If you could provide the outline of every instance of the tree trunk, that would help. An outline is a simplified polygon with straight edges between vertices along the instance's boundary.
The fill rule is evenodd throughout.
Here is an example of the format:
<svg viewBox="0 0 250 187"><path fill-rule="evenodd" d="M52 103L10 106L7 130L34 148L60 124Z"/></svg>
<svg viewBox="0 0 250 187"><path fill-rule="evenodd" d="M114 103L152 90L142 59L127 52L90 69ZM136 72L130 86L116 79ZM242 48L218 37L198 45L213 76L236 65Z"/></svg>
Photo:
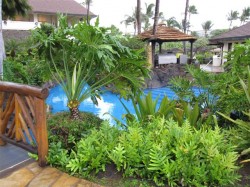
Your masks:
<svg viewBox="0 0 250 187"><path fill-rule="evenodd" d="M0 78L2 81L3 77L3 60L4 60L6 56L5 55L5 50L3 37L2 30L2 0L0 0Z"/></svg>
<svg viewBox="0 0 250 187"><path fill-rule="evenodd" d="M76 107L70 108L71 116L72 119L75 120L79 120L80 118L80 114L78 106Z"/></svg>
<svg viewBox="0 0 250 187"><path fill-rule="evenodd" d="M139 35L141 32L141 0L137 0L137 9L136 13L137 25L137 29Z"/></svg>
<svg viewBox="0 0 250 187"><path fill-rule="evenodd" d="M160 0L156 0L155 11L154 22L153 29L153 33L151 34L155 35L157 31L157 28L159 16L159 12Z"/></svg>
<svg viewBox="0 0 250 187"><path fill-rule="evenodd" d="M156 0L155 11L154 22L153 29L153 33L151 34L156 35L157 31L157 28L159 16L159 12L160 0ZM155 48L156 42L152 42L152 60L155 67Z"/></svg>
<svg viewBox="0 0 250 187"><path fill-rule="evenodd" d="M90 25L90 20L89 16L90 12L90 0L88 0L87 3L87 24Z"/></svg>
<svg viewBox="0 0 250 187"><path fill-rule="evenodd" d="M184 14L183 29L183 30L186 35L187 29L187 16L189 4L189 0L186 0L185 14ZM183 45L184 54L186 54L186 43L184 40Z"/></svg>

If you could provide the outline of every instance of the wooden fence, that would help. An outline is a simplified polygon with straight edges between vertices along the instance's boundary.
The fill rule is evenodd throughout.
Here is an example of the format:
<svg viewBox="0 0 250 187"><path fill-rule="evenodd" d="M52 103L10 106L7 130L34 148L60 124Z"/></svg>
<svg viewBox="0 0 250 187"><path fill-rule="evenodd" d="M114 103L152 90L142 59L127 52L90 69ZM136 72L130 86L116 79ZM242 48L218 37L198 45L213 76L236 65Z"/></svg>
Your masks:
<svg viewBox="0 0 250 187"><path fill-rule="evenodd" d="M42 89L25 85L12 83L8 82L4 82L0 81L0 145L5 145L6 142L14 144L27 150L30 152L38 154L38 161L39 165L43 167L47 164L46 159L48 152L48 139L46 121L46 109L45 100L49 93L48 89Z"/></svg>

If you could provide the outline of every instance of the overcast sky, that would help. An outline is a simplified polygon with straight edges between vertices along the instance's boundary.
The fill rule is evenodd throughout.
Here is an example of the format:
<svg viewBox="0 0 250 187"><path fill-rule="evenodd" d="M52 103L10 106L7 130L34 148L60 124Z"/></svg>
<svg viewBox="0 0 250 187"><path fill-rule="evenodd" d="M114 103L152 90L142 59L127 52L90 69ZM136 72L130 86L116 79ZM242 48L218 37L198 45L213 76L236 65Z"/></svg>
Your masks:
<svg viewBox="0 0 250 187"><path fill-rule="evenodd" d="M211 29L221 29L229 27L229 22L227 21L227 17L228 13L232 10L236 10L241 13L243 8L250 6L250 0L189 0L189 5L195 5L198 11L198 15L191 15L191 30L199 31L202 30L201 24L207 20L211 20L214 25ZM133 10L136 5L136 0L94 0L90 8L92 12L100 17L100 26L109 26L113 24L119 28L124 32L132 32L134 27L128 26L127 30L123 24L119 23L125 19L125 15L132 15ZM160 0L160 11L164 13L165 18L169 18L174 16L179 22L183 19L184 15L185 5L186 0ZM142 11L145 11L145 4L155 3L155 0L141 0L142 6ZM233 25L241 25L238 21ZM76 0L82 2L84 0Z"/></svg>

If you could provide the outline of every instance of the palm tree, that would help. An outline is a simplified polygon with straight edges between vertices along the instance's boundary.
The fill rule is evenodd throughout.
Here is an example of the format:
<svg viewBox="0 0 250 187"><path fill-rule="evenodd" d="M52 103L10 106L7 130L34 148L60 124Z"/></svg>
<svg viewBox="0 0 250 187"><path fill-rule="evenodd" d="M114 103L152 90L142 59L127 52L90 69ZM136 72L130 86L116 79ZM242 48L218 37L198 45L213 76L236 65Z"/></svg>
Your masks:
<svg viewBox="0 0 250 187"><path fill-rule="evenodd" d="M250 15L250 7L247 7L243 9L242 12L241 16L240 17L241 24L243 24L249 19Z"/></svg>
<svg viewBox="0 0 250 187"><path fill-rule="evenodd" d="M184 18L182 22L183 28L183 32L186 33L188 27L187 18L189 4L189 0L186 0L186 4L185 9ZM183 45L183 49L185 55L186 53L186 43L184 40Z"/></svg>
<svg viewBox="0 0 250 187"><path fill-rule="evenodd" d="M184 16L183 25L183 30L185 34L187 30L187 17L189 5L189 0L186 0L186 3Z"/></svg>
<svg viewBox="0 0 250 187"><path fill-rule="evenodd" d="M168 27L170 27L177 28L181 30L182 28L181 24L177 21L175 17L170 17L169 19L165 20Z"/></svg>
<svg viewBox="0 0 250 187"><path fill-rule="evenodd" d="M90 24L90 15L89 17L90 11L90 6L92 2L93 4L93 1L91 0L86 0L82 3L85 5L86 5L87 11L87 23Z"/></svg>
<svg viewBox="0 0 250 187"><path fill-rule="evenodd" d="M192 5L188 7L188 18L189 16L188 21L187 30L191 29L190 28L190 24L191 22L190 21L191 15L198 14L198 12L195 6L193 5Z"/></svg>
<svg viewBox="0 0 250 187"><path fill-rule="evenodd" d="M153 26L153 33L151 34L155 35L157 31L157 27L159 18L159 12L160 0L156 0L155 9L154 23Z"/></svg>
<svg viewBox="0 0 250 187"><path fill-rule="evenodd" d="M31 9L30 5L29 5L27 0L3 0L2 3L2 14L4 18L13 18L17 15L20 15L25 16L30 9Z"/></svg>
<svg viewBox="0 0 250 187"><path fill-rule="evenodd" d="M136 33L137 29L137 25L136 12L136 8L133 12L133 14L131 16L127 15L125 15L126 19L120 22L123 23L124 23L126 27L129 25L133 24L134 28L134 36Z"/></svg>
<svg viewBox="0 0 250 187"><path fill-rule="evenodd" d="M136 14L137 26L138 30L137 28L138 31L138 34L142 33L141 32L141 0L137 0L137 7L136 10L137 8Z"/></svg>
<svg viewBox="0 0 250 187"><path fill-rule="evenodd" d="M145 30L149 29L150 25L150 20L149 22L150 18L152 18L154 14L154 13L153 9L155 5L152 3L148 5L147 4L146 2L145 4L146 8L146 12L142 14L142 21L144 24L143 29Z"/></svg>
<svg viewBox="0 0 250 187"><path fill-rule="evenodd" d="M231 10L228 14L227 19L230 23L229 28L231 28L232 24L233 21L238 19L239 17L238 18L239 13L240 12Z"/></svg>
<svg viewBox="0 0 250 187"><path fill-rule="evenodd" d="M72 119L79 119L79 106L81 102L90 97L95 104L103 86L107 85L112 83L114 91L118 91L123 97L127 94L137 92L144 83L144 76L148 74L147 66L145 61L141 61L140 55L124 46L119 42L120 36L118 37L110 34L110 28L104 28L100 29L95 26L92 26L82 21L70 30L67 25L62 23L68 23L60 18L59 29L54 30L55 35L50 35L41 42L39 47L43 49L43 53L49 50L50 56L47 62L52 64L51 71L55 70L57 72L52 74L62 87L68 99L67 105L71 113ZM64 67L64 72L57 68L59 65ZM67 36L71 36L75 39L74 42ZM36 31L43 35L45 35L38 30ZM54 45L54 41L56 41L57 45ZM62 37L54 37L58 35ZM72 71L72 66L74 67Z"/></svg>
<svg viewBox="0 0 250 187"><path fill-rule="evenodd" d="M208 31L211 30L211 29L213 25L211 21L209 20L205 22L202 24L202 27L205 33L205 37L208 37Z"/></svg>

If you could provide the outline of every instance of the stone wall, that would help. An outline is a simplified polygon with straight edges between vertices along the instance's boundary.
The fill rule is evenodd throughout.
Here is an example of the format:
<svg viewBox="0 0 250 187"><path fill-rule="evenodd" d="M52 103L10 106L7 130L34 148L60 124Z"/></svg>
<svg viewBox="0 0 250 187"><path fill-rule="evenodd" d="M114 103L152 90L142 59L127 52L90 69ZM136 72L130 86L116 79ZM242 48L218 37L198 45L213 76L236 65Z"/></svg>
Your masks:
<svg viewBox="0 0 250 187"><path fill-rule="evenodd" d="M163 87L168 85L171 78L180 76L183 77L191 78L186 69L186 65L184 64L164 64L166 65L161 65L160 67L152 69L151 75L151 79L147 79L146 82L146 87L149 88L156 88Z"/></svg>

